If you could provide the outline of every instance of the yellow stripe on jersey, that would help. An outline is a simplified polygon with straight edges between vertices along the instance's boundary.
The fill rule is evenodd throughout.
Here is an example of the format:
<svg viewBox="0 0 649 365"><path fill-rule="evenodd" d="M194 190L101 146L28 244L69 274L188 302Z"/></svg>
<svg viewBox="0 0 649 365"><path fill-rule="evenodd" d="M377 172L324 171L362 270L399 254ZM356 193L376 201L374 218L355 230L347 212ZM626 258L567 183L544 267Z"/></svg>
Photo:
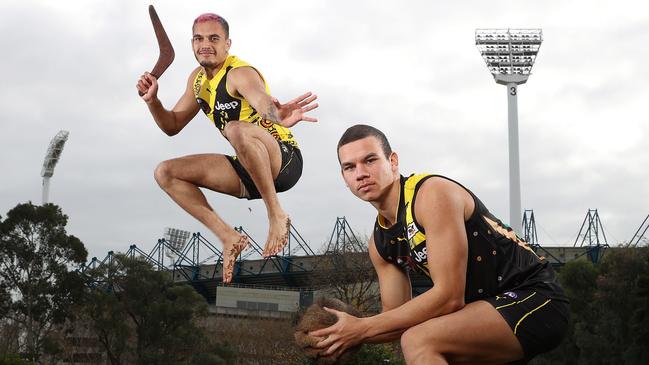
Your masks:
<svg viewBox="0 0 649 365"><path fill-rule="evenodd" d="M424 233L420 231L415 222L414 216L413 201L417 192L417 186L422 179L430 176L430 174L417 174L408 177L404 184L403 191L404 200L406 215L406 238L409 243L411 252L422 251L425 253L426 237ZM427 258L416 263L428 277L430 277Z"/></svg>

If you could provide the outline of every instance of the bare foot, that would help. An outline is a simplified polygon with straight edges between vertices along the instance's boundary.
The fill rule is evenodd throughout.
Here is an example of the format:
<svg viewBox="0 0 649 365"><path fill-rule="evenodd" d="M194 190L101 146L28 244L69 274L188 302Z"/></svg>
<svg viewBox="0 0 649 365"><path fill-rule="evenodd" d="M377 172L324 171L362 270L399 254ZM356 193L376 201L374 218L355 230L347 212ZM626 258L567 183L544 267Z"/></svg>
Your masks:
<svg viewBox="0 0 649 365"><path fill-rule="evenodd" d="M238 255L249 245L249 240L247 235L240 235L238 241L233 243L228 244L224 243L223 246L223 283L230 283L232 279L233 273L234 264Z"/></svg>
<svg viewBox="0 0 649 365"><path fill-rule="evenodd" d="M270 221L269 235L265 246L263 254L266 258L277 254L282 251L285 245L288 243L290 226L290 218L286 214Z"/></svg>

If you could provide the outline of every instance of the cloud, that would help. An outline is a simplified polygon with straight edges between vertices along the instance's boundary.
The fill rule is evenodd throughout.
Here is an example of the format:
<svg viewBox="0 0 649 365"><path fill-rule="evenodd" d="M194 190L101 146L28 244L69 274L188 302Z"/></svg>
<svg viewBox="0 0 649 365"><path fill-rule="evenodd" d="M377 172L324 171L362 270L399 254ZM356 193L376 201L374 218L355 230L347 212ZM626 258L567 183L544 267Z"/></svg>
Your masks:
<svg viewBox="0 0 649 365"><path fill-rule="evenodd" d="M545 39L529 82L519 88L519 119L523 206L534 210L542 244L572 244L588 208L598 208L609 239L628 240L647 213L648 177L646 99L649 76L646 66L649 17L646 8L628 0L593 4L585 1L439 3L416 1L404 3L322 1L308 2L193 2L185 5L165 0L154 4L176 49L176 60L160 81L160 97L167 108L175 104L195 63L189 47L190 22L201 12L217 12L230 21L234 52L260 69L279 100L288 100L310 89L318 94L321 107L313 112L320 122L293 127L306 159L302 181L279 198L301 234L316 247L328 240L337 216L346 216L354 229L363 234L370 233L376 213L370 205L354 199L341 180L334 147L341 133L351 124L369 121L386 132L400 157L402 172L436 172L458 179L472 190L502 219L508 221L507 107L504 87L494 83L473 43L475 27L542 27ZM217 244L216 238L172 202L153 180L153 169L162 160L194 153L232 153L232 149L202 114L196 117L180 135L170 138L159 131L135 91L136 78L156 61L157 51L144 3L84 1L53 3L42 1L7 1L0 5L0 73L1 168L0 215L21 201L40 201L40 169L48 142L61 128L72 132L52 181L51 196L70 217L69 231L84 240L92 255L101 257L109 250L126 250L132 242L146 250L152 247L167 225L202 233ZM267 229L263 202L240 200L207 192L208 200L230 225L242 225L263 245Z"/></svg>

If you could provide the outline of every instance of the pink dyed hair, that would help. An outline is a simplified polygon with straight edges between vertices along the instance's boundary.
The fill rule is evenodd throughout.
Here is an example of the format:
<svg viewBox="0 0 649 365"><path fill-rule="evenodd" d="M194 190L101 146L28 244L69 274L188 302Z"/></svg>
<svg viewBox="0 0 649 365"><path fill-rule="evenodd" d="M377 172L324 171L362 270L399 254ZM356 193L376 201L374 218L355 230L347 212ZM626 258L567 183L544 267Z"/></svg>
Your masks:
<svg viewBox="0 0 649 365"><path fill-rule="evenodd" d="M229 26L226 20L222 17L216 14L212 13L205 13L200 15L194 20L192 28L196 25L196 24L205 22L212 21L218 22L223 28L227 39L229 36Z"/></svg>

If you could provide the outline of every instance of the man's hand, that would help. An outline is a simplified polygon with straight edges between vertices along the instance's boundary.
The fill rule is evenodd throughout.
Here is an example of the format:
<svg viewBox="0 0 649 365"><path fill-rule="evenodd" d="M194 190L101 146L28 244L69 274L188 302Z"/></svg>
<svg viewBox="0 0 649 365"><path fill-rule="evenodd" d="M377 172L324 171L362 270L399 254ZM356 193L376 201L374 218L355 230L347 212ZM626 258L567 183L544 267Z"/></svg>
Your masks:
<svg viewBox="0 0 649 365"><path fill-rule="evenodd" d="M272 99L274 105L277 110L277 115L279 124L287 128L289 128L296 124L300 121L317 122L316 118L305 116L304 114L318 107L317 103L311 104L317 99L317 95L308 92L292 100L285 104L281 104L276 98Z"/></svg>
<svg viewBox="0 0 649 365"><path fill-rule="evenodd" d="M328 312L336 315L337 319L335 324L329 327L319 330L310 332L309 335L315 337L323 337L326 338L313 347L326 350L319 356L330 356L334 358L338 358L347 350L362 343L364 339L364 335L367 331L363 318L356 317L347 313L324 307L323 309Z"/></svg>
<svg viewBox="0 0 649 365"><path fill-rule="evenodd" d="M328 356L323 353L328 349L317 348L316 345L326 338L322 337L316 337L311 335L314 331L329 328L338 321L338 317L335 313L348 313L354 317L361 316L360 312L352 306L334 298L320 297L300 315L295 330L294 335L296 342L308 358L314 359L317 365L341 365L346 364L352 360L360 346L351 347L346 351L337 352L335 356ZM324 308L335 308L342 312L327 310Z"/></svg>
<svg viewBox="0 0 649 365"><path fill-rule="evenodd" d="M158 83L156 78L150 72L145 72L140 78L137 83L136 87L142 98L146 103L150 103L156 99L157 99Z"/></svg>

